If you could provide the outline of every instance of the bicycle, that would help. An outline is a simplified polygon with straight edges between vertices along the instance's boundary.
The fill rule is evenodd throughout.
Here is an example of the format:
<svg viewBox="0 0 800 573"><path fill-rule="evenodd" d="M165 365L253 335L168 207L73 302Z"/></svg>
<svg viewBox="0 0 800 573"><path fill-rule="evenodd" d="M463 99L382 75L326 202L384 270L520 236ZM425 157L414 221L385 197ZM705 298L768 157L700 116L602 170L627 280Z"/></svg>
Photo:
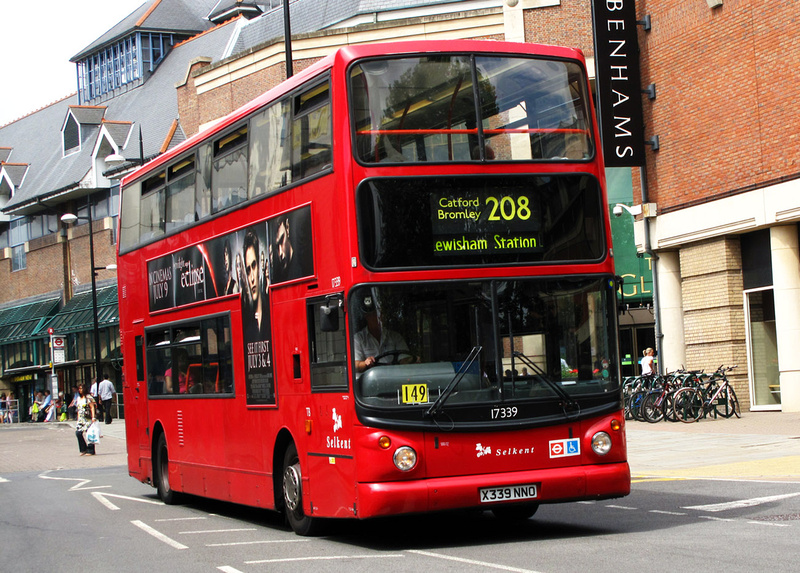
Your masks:
<svg viewBox="0 0 800 573"><path fill-rule="evenodd" d="M707 415L712 411L717 415L728 418L734 415L741 419L741 409L733 387L727 379L726 372L733 370L736 366L727 367L720 366L704 384L706 388L702 390L698 387L688 387L682 388L676 392L673 398L673 408L676 418L685 423L692 423Z"/></svg>

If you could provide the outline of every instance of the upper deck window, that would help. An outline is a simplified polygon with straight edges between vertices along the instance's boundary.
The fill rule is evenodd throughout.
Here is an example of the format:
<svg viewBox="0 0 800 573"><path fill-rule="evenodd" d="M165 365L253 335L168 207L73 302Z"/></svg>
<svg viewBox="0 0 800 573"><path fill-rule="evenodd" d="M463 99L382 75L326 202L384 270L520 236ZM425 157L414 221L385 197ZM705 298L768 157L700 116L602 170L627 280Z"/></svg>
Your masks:
<svg viewBox="0 0 800 573"><path fill-rule="evenodd" d="M365 163L390 162L458 162L492 160L513 161L569 161L590 159L594 152L585 76L581 67L574 62L503 56L436 55L365 61L353 66L350 73L352 114L355 119L356 155Z"/></svg>
<svg viewBox="0 0 800 573"><path fill-rule="evenodd" d="M222 137L214 143L214 153L212 183L212 209L216 212L243 201L247 200L247 182L248 162L247 152L248 128L245 124L233 132Z"/></svg>
<svg viewBox="0 0 800 573"><path fill-rule="evenodd" d="M240 206L248 200L254 200L330 171L333 164L330 82L327 76L323 80L315 79L290 94L263 107L244 121L206 138L192 150L174 159L165 167L125 186L122 195L120 253L124 253L164 236L180 231L189 225L206 220Z"/></svg>

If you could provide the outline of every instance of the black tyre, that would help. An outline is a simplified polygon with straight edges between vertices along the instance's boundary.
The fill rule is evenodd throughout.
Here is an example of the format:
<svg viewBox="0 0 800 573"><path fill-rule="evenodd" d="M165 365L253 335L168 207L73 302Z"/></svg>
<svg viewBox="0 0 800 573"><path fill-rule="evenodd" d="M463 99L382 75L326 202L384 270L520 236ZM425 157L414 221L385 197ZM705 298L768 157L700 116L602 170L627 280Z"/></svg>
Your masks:
<svg viewBox="0 0 800 573"><path fill-rule="evenodd" d="M714 407L717 414L725 418L729 418L735 415L740 418L740 410L738 402L732 387L726 386L720 393L715 402Z"/></svg>
<svg viewBox="0 0 800 573"><path fill-rule="evenodd" d="M539 504L525 504L521 505L511 505L497 506L491 510L495 517L501 520L508 521L519 521L526 520L533 516L539 508Z"/></svg>
<svg viewBox="0 0 800 573"><path fill-rule="evenodd" d="M165 435L162 433L159 437L156 448L155 454L154 479L158 495L162 502L168 505L172 505L180 503L182 496L171 488L169 478L169 459L167 443Z"/></svg>
<svg viewBox="0 0 800 573"><path fill-rule="evenodd" d="M697 390L693 388L682 388L675 393L673 401L673 408L676 418L681 421L687 423L698 421L703 414L703 398L701 393Z"/></svg>
<svg viewBox="0 0 800 573"><path fill-rule="evenodd" d="M319 533L321 526L320 519L311 517L305 514L303 510L302 481L302 473L297 450L295 444L290 444L284 456L282 488L283 490L284 510L287 521L295 533L302 536L312 536Z"/></svg>
<svg viewBox="0 0 800 573"><path fill-rule="evenodd" d="M665 400L660 390L647 394L643 401L640 408L643 419L650 423L656 423L662 420L664 417L663 405Z"/></svg>

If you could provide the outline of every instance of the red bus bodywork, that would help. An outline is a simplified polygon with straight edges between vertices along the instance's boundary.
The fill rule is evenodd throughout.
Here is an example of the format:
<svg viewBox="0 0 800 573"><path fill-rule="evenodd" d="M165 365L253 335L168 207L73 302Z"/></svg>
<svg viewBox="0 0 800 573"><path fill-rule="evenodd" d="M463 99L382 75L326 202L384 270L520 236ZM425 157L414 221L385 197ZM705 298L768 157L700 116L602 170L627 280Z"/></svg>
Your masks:
<svg viewBox="0 0 800 573"><path fill-rule="evenodd" d="M605 209L602 232L609 247L610 235L602 158L597 150L592 159L576 165L561 163L450 163L393 166L360 163L354 157L347 77L350 64L364 58L431 52L526 54L584 63L580 51L562 48L475 41L450 41L344 47L124 178L122 194L202 143L213 140L267 104L321 77L329 77L333 139L332 171L186 227L175 233L119 253L120 325L123 343L128 466L131 477L157 486L160 472L167 472L170 490L271 509L284 509L283 480L286 451L293 444L299 454L303 514L314 517L358 518L474 507L493 509L499 505L481 498L482 488L495 488L494 497L506 495L499 488L535 486L535 497L525 501L539 503L620 497L631 491L622 406L600 415L520 428L501 427L467 431L430 428L373 427L358 418L352 371L352 349L348 349L348 381L344 387L329 391L311 391L307 300L333 295L346 299L354 284L476 279L604 275L613 277L613 261L607 251L600 260L574 264L487 266L384 270L367 269L360 260L355 191L360 181L377 177L518 174L560 174L576 171L600 181ZM269 287L275 403L248 404L244 387L244 320L239 294L229 294L158 310L150 308L154 278L148 275L148 264L188 247L213 240L302 207L310 207L314 257L312 274ZM218 315L229 317L234 390L228 394L149 398L143 342L148 328ZM416 464L409 472L396 469L391 456L400 446L410 446L417 454ZM599 431L611 436L611 450L603 456L594 452L591 441ZM157 449L162 436L168 450L168 464L159 468ZM596 122L591 122L592 139L599 141Z"/></svg>

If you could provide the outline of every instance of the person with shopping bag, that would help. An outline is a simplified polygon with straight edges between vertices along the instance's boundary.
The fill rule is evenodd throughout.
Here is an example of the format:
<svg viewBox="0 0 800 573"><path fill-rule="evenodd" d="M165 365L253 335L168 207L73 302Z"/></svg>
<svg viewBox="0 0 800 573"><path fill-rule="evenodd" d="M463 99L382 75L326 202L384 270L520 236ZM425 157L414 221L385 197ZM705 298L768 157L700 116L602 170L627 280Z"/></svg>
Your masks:
<svg viewBox="0 0 800 573"><path fill-rule="evenodd" d="M79 446L81 456L88 455L95 455L95 444L99 439L99 428L96 417L96 404L94 399L86 390L86 385L82 383L78 387L77 412L78 420L77 418L76 434ZM95 438L95 432L97 435L96 440ZM94 423L94 429L91 428ZM83 433L87 434L86 438Z"/></svg>

